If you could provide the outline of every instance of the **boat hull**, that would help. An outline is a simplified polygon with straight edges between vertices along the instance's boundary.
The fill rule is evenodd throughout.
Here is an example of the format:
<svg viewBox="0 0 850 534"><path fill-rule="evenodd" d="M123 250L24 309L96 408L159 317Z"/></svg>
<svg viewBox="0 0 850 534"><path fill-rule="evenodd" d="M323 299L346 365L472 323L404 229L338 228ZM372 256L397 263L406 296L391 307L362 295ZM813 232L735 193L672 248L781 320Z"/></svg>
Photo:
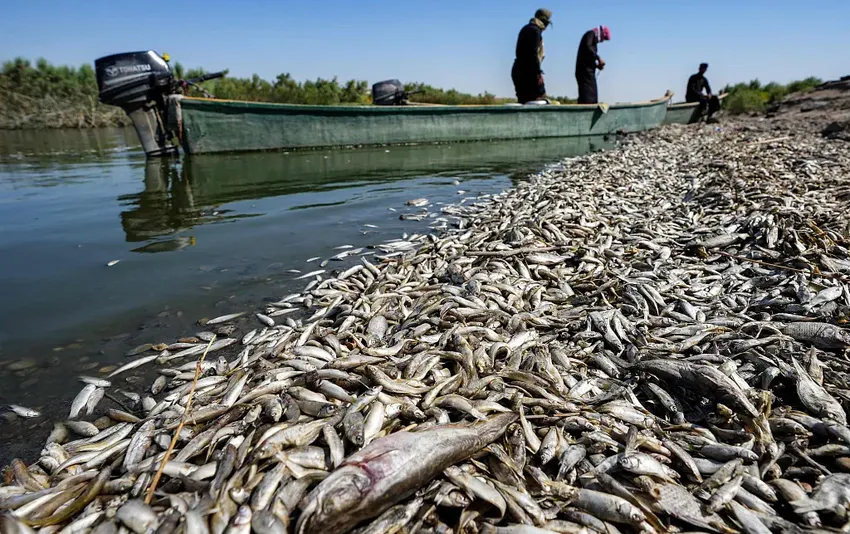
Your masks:
<svg viewBox="0 0 850 534"><path fill-rule="evenodd" d="M668 106L666 116L664 120L664 124L689 124L698 122L700 118L699 109L699 103L676 103ZM718 96L721 103L727 94L722 94Z"/></svg>
<svg viewBox="0 0 850 534"><path fill-rule="evenodd" d="M244 102L174 96L169 105L180 108L169 115L177 118L178 124L173 125L185 152L189 154L311 148L432 143L602 135L623 132L637 132L660 126L667 114L667 108L672 92L663 97L649 102L610 105L606 108L595 105L531 106L313 106Z"/></svg>

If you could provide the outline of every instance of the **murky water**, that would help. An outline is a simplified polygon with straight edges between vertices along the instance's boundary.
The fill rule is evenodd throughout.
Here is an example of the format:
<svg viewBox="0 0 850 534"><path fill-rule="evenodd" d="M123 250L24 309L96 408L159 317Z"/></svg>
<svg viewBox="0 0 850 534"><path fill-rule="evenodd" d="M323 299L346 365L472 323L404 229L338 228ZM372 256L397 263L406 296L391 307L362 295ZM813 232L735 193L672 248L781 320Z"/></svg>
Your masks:
<svg viewBox="0 0 850 534"><path fill-rule="evenodd" d="M0 464L41 444L53 421L62 419L70 401L80 389L77 374L100 375L103 369L123 363L128 349L143 343L169 342L200 330L197 319L259 307L264 299L300 290L304 284L291 269L306 272L319 266L305 263L308 258L333 256L340 245L368 246L409 233L429 231L441 205L503 190L550 161L610 146L610 141L592 138L323 151L203 156L180 160L146 162L131 130L0 132L0 405L15 403L39 409L44 416L26 421L6 415L0 422ZM429 198L432 216L420 221L400 220L400 215L421 210L405 204L409 199ZM333 261L327 269L344 266Z"/></svg>

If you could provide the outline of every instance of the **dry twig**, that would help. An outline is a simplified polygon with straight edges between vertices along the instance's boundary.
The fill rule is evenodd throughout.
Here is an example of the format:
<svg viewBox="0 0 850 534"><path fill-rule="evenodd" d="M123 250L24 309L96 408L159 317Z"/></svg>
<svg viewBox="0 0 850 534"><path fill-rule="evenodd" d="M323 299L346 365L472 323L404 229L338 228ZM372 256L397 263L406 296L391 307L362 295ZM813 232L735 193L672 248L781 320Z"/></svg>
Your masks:
<svg viewBox="0 0 850 534"><path fill-rule="evenodd" d="M152 481L145 499L145 504L150 504L157 486L165 467L176 444L179 435L187 419L188 414L191 412L191 407L194 394L198 380L200 376L202 364L212 344L215 340L217 336L213 335L199 360L198 360L191 388L189 392L186 407L180 422L175 431L170 444L166 451L161 464Z"/></svg>

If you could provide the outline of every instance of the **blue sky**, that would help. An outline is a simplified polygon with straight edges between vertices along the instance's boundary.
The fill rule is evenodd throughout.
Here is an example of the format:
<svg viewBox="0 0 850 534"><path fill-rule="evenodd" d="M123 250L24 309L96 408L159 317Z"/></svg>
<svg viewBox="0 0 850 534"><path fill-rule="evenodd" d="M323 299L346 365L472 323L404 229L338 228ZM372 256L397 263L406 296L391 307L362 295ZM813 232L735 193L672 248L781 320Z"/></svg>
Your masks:
<svg viewBox="0 0 850 534"><path fill-rule="evenodd" d="M613 40L600 45L600 55L609 63L599 80L601 100L612 102L658 97L668 88L683 96L685 80L702 60L711 64L708 76L716 91L728 82L756 79L785 82L813 74L826 79L850 74L850 0L787 1L779 0L655 0L598 0L594 2L502 0L472 0L412 2L382 0L268 1L177 0L169 2L27 0L4 2L0 24L0 59L44 57L55 63L78 65L112 53L144 49L166 52L188 67L202 66L210 70L229 68L233 75L246 76L256 73L268 79L287 71L297 79L329 78L378 80L396 78L477 93L487 90L501 96L513 96L510 72L517 32L539 6L552 9L554 26L545 33L546 57L544 64L548 93L575 96L574 61L580 35L597 24L609 25Z"/></svg>

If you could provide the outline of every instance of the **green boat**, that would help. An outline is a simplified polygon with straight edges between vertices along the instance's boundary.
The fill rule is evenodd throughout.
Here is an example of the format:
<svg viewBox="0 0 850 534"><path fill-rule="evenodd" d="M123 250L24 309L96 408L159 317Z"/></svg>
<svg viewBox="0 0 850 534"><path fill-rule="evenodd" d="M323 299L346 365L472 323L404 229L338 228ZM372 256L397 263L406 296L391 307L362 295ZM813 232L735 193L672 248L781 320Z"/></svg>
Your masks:
<svg viewBox="0 0 850 534"><path fill-rule="evenodd" d="M690 124L698 122L701 117L699 111L699 103L686 103L681 103L671 104L668 106L664 124ZM726 93L718 95L718 99L722 102L727 95Z"/></svg>
<svg viewBox="0 0 850 534"><path fill-rule="evenodd" d="M648 102L589 105L501 105L478 106L398 105L402 99L396 94L383 105L357 106L313 106L235 101L188 97L177 93L189 86L224 73L216 73L197 80L175 80L166 62L153 51L109 55L95 62L101 102L123 107L132 120L147 156L172 153L176 149L170 140L176 138L186 154L437 143L586 136L638 132L660 126L665 118L672 93ZM375 88L388 82L373 85L373 102L384 103L385 99L375 100Z"/></svg>

